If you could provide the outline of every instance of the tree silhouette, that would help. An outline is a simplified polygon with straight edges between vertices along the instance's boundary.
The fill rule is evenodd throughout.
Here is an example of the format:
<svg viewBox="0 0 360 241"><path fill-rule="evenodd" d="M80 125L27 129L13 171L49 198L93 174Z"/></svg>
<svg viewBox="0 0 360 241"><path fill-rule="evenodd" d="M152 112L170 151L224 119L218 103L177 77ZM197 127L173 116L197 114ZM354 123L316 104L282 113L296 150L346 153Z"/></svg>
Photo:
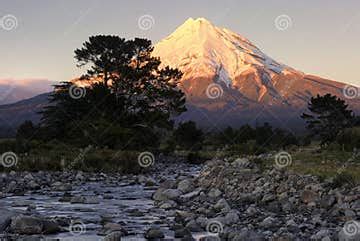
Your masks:
<svg viewBox="0 0 360 241"><path fill-rule="evenodd" d="M64 82L56 86L50 98L50 105L45 108L41 125L52 133L51 138L75 138L81 136L87 140L92 139L106 141L107 136L115 137L109 132L126 133L126 138L122 137L117 139L126 139L130 136L129 132L135 132L146 129L151 132L158 128L173 128L172 118L186 110L185 105L185 97L182 91L177 86L182 74L179 70L166 67L160 68L161 63L159 58L152 57L153 48L150 40L142 39L126 40L116 36L106 36L100 35L91 37L83 45L81 49L75 50L75 58L78 62L78 66L87 66L86 74L82 76L81 80L85 80L90 86L83 87L85 95L80 98L74 98L70 95L71 89L76 83Z"/></svg>
<svg viewBox="0 0 360 241"><path fill-rule="evenodd" d="M90 65L90 69L87 70L87 75L92 76L102 76L103 82L106 86L117 68L121 65L129 61L130 56L129 51L127 44L124 38L119 38L118 36L100 35L89 37L89 40L83 43L83 47L75 50L75 58L78 62L79 67Z"/></svg>
<svg viewBox="0 0 360 241"><path fill-rule="evenodd" d="M352 111L348 109L348 105L346 105L344 100L330 94L327 94L323 96L317 95L317 97L312 97L308 104L308 108L311 113L310 114L304 113L301 117L307 122L307 127L310 131L311 136L315 137L318 136L321 138L321 145L323 146L328 144L335 140L337 135L343 130L352 125L354 116Z"/></svg>
<svg viewBox="0 0 360 241"><path fill-rule="evenodd" d="M174 139L179 146L187 150L196 150L200 148L204 137L202 131L196 127L196 123L192 121L187 121L189 122L180 123L178 127L174 132Z"/></svg>

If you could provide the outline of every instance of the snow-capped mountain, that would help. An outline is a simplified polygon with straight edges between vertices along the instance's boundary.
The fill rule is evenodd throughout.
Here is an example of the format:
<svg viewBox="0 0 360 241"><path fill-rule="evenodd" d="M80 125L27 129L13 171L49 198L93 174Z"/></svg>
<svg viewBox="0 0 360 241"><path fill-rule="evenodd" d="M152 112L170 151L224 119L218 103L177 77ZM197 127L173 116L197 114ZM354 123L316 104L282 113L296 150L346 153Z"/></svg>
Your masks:
<svg viewBox="0 0 360 241"><path fill-rule="evenodd" d="M264 78L270 79L276 74L284 72L295 72L294 70L279 63L269 57L247 39L225 28L219 28L213 25L207 20L203 18L194 19L190 18L173 33L169 36L155 45L154 55L160 56L164 65L169 65L181 69L184 74L184 79L216 75L218 80L223 82L228 87L232 85L236 86L236 78L247 71L259 71L264 70Z"/></svg>
<svg viewBox="0 0 360 241"><path fill-rule="evenodd" d="M225 28L220 28L215 26L207 20L203 18L194 19L190 18L167 37L155 45L153 54L160 57L162 64L179 69L184 73L181 83L181 87L187 95L187 99L192 106L201 109L205 112L210 111L217 111L227 112L231 118L240 113L242 119L246 112L251 118L257 114L256 109L261 110L283 112L292 109L298 111L305 108L310 97L320 94L331 93L343 98L343 91L345 84L305 74L290 67L280 63L268 56L247 39ZM360 106L353 100L349 100L350 105Z"/></svg>
<svg viewBox="0 0 360 241"><path fill-rule="evenodd" d="M159 57L163 66L169 66L180 70L184 73L179 87L187 94L187 101L190 111L194 108L201 108L202 112L211 111L226 111L231 109L237 113L231 112L233 118L239 111L244 118L244 112L252 114L258 109L263 109L283 112L291 109L298 111L305 109L309 99L318 94L322 95L328 93L344 98L343 92L346 86L342 83L306 74L276 61L264 53L246 38L225 28L219 28L204 18L189 18L171 34L154 46L153 56ZM93 79L89 81L76 78L71 81L81 86L85 86L97 80ZM360 109L359 101L352 99L347 100L350 105Z"/></svg>

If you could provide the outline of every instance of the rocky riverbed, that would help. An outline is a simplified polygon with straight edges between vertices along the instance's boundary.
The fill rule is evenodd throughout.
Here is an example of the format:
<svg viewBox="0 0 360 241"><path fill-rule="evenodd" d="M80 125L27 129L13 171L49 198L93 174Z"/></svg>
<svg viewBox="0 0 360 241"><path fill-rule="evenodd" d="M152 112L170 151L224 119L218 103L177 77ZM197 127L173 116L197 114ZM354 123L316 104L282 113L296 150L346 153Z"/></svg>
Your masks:
<svg viewBox="0 0 360 241"><path fill-rule="evenodd" d="M275 168L262 171L252 162L246 158L236 159L215 160L207 163L198 177L190 179L180 177L176 180L163 182L153 196L157 206L168 211L168 218L173 221L172 225L178 238L188 237L190 233L204 230L222 240L320 240L324 241L333 240L360 240L360 186L352 187L332 188L333 181L321 182L314 176L303 176L287 172L283 169Z"/></svg>
<svg viewBox="0 0 360 241"><path fill-rule="evenodd" d="M345 186L334 189L331 181L322 182L316 177L299 175L277 168L262 170L250 159L244 158L231 158L219 160L212 160L201 166L190 165L176 159L158 162L144 175L92 174L79 172L43 173L14 173L2 174L0 178L0 232L5 240L40 240L44 238L54 240L142 240L146 239L189 240L317 240L360 240L360 187Z"/></svg>

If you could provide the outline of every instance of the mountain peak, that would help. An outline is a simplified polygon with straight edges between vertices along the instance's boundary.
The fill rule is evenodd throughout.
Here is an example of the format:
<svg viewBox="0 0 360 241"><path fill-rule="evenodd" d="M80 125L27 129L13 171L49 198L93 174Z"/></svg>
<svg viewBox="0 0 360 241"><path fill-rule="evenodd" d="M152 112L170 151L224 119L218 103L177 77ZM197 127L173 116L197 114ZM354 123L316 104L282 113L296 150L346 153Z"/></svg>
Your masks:
<svg viewBox="0 0 360 241"><path fill-rule="evenodd" d="M188 18L183 24L178 27L172 35L176 34L177 35L184 35L188 34L192 32L195 33L202 32L202 34L206 33L207 32L215 30L216 27L209 21L207 19L203 18L195 18L197 19L192 18Z"/></svg>
<svg viewBox="0 0 360 241"><path fill-rule="evenodd" d="M201 17L195 19L191 17L189 18L185 21L183 25L196 25L203 24L212 25L212 23L210 21L205 18Z"/></svg>
<svg viewBox="0 0 360 241"><path fill-rule="evenodd" d="M204 18L196 18L198 19L189 18L171 34L168 37L156 44L153 54L161 57L162 64L181 69L185 78L190 78L208 76L218 76L229 87L238 75L250 69L259 68L266 68L276 72L281 72L284 67L267 56L247 39L227 29L217 27Z"/></svg>

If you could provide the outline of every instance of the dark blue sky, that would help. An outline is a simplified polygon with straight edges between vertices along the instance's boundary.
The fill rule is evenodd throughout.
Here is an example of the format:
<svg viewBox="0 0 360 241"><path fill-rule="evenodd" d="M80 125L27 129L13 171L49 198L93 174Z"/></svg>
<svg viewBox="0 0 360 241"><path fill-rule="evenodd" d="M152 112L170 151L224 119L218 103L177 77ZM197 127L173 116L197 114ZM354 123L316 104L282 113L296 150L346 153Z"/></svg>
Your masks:
<svg viewBox="0 0 360 241"><path fill-rule="evenodd" d="M67 80L75 77L83 71L77 69L73 60L73 50L81 45L90 35L101 34L114 34L129 38L137 36L149 38L155 42L165 37L173 31L189 17L202 17L206 18L216 25L228 28L249 39L267 54L277 60L302 71L341 81L360 85L360 78L358 72L358 65L360 61L360 1L356 0L339 1L335 0L306 0L300 1L286 0L265 0L261 1L235 0L209 1L201 0L183 0L179 1L159 0L134 0L130 1L120 0L63 0L59 1L37 0L1 0L0 11L0 18L9 15L16 17L17 27L9 30L0 27L0 51L1 55L0 78L46 78L54 80ZM277 30L274 22L277 17L284 14L290 16L292 25L284 31ZM155 22L149 30L142 30L138 25L138 19L144 15L151 15Z"/></svg>

